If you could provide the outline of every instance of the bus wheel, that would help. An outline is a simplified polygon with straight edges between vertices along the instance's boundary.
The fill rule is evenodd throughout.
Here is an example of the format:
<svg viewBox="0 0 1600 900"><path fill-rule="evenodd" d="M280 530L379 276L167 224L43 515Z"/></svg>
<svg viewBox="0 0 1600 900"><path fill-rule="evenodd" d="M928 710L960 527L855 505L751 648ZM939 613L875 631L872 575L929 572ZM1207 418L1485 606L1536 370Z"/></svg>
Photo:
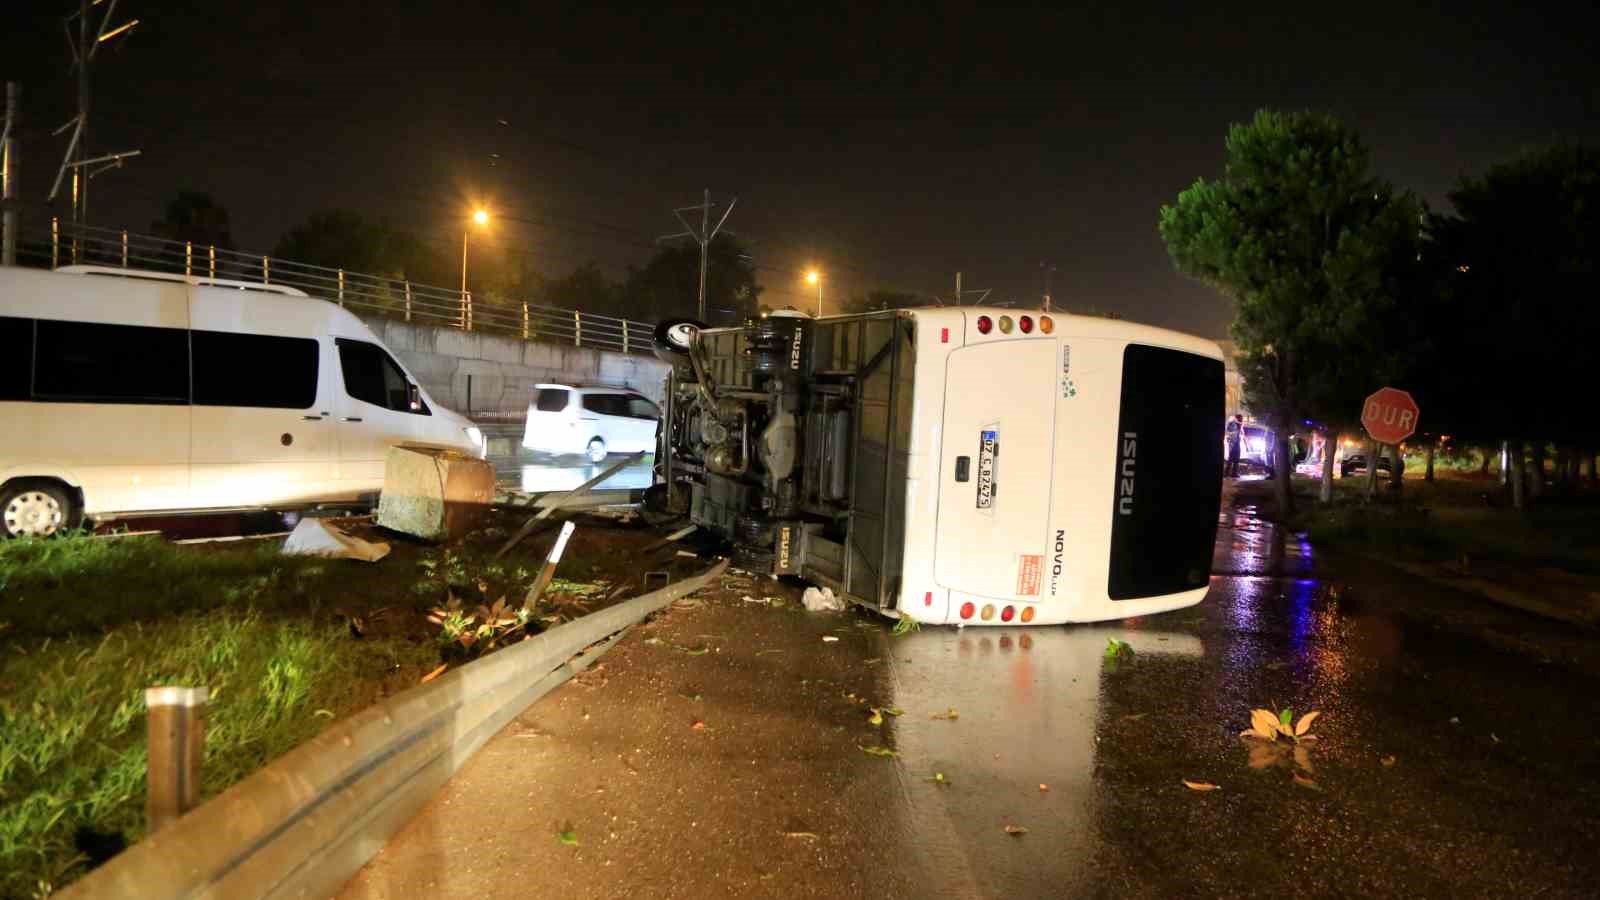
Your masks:
<svg viewBox="0 0 1600 900"><path fill-rule="evenodd" d="M76 503L69 489L55 481L19 481L7 486L0 494L0 532L6 537L48 537L70 529L77 521Z"/></svg>

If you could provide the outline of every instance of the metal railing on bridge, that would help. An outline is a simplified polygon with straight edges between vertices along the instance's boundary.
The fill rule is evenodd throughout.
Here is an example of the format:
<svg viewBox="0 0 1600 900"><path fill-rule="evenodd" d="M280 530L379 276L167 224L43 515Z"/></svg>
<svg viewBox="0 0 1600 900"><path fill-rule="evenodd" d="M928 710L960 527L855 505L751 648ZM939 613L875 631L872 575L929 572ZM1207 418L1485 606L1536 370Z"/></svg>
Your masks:
<svg viewBox="0 0 1600 900"><path fill-rule="evenodd" d="M227 279L292 287L360 313L400 318L404 321L626 353L648 352L651 347L653 325L641 321L525 302L474 299L473 292L416 283L408 280L356 272L108 228L68 224L52 218L48 236L24 230L18 243L19 262L56 268L69 265L89 265L176 273L199 279Z"/></svg>

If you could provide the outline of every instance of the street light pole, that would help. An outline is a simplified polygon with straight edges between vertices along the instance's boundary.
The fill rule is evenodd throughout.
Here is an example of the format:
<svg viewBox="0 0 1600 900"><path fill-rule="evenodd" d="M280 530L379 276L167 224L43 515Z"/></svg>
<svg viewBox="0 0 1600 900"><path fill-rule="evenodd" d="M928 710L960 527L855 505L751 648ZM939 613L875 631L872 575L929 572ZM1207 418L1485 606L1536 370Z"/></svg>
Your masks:
<svg viewBox="0 0 1600 900"><path fill-rule="evenodd" d="M468 245L470 226L464 228L463 237L462 270L460 296L461 314L461 326L465 329L470 330L471 324L471 311L470 296L468 292ZM469 221L481 227L487 225L489 219L489 215L486 210L480 208L475 210Z"/></svg>
<svg viewBox="0 0 1600 900"><path fill-rule="evenodd" d="M805 279L808 283L816 285L817 291L817 317L820 318L823 314L822 291L822 277L820 272L814 269L807 272Z"/></svg>

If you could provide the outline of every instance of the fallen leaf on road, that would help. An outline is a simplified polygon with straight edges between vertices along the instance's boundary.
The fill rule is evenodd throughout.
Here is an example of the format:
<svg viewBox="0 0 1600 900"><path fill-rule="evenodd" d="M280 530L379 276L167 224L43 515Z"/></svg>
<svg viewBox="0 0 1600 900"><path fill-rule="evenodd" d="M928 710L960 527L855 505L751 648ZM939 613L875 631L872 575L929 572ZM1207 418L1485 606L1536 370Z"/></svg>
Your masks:
<svg viewBox="0 0 1600 900"><path fill-rule="evenodd" d="M838 642L840 639L836 636L830 635L826 635L822 637L822 642Z"/></svg>
<svg viewBox="0 0 1600 900"><path fill-rule="evenodd" d="M927 779L930 782L944 786L949 786L951 783L942 772L937 772Z"/></svg>
<svg viewBox="0 0 1600 900"><path fill-rule="evenodd" d="M954 708L949 708L946 712L933 714L929 717L934 720L946 720L953 721L958 719L958 711Z"/></svg>
<svg viewBox="0 0 1600 900"><path fill-rule="evenodd" d="M898 757L897 752L892 749L885 747L876 745L870 746L864 746L858 745L858 748L862 750L865 754L881 757Z"/></svg>
<svg viewBox="0 0 1600 900"><path fill-rule="evenodd" d="M1004 827L1004 832L1009 835L1018 836L1028 833L1029 829L1019 825L1009 824Z"/></svg>
<svg viewBox="0 0 1600 900"><path fill-rule="evenodd" d="M419 684L428 682L439 676L448 668L448 664L442 664L422 677L419 681Z"/></svg>
<svg viewBox="0 0 1600 900"><path fill-rule="evenodd" d="M875 708L870 709L869 724L875 726L883 724L882 710Z"/></svg>
<svg viewBox="0 0 1600 900"><path fill-rule="evenodd" d="M1501 741L1495 733L1491 733L1490 736L1494 743L1501 743Z"/></svg>
<svg viewBox="0 0 1600 900"><path fill-rule="evenodd" d="M1191 781L1183 778L1182 783L1188 788L1195 791L1206 792L1220 790L1219 786L1211 783Z"/></svg>
<svg viewBox="0 0 1600 900"><path fill-rule="evenodd" d="M1050 789L1048 785L1049 784L1041 783L1038 786L1040 792L1045 793L1049 792Z"/></svg>
<svg viewBox="0 0 1600 900"><path fill-rule="evenodd" d="M335 714L331 710L325 709L318 709L314 711L314 716L317 716L330 718L334 718Z"/></svg>
<svg viewBox="0 0 1600 900"><path fill-rule="evenodd" d="M784 836L792 838L801 838L815 840L820 839L816 833L805 831L791 831L789 832L784 832Z"/></svg>
<svg viewBox="0 0 1600 900"><path fill-rule="evenodd" d="M1139 721L1146 717L1147 713L1136 713L1134 714L1124 714L1121 718L1122 721Z"/></svg>
<svg viewBox="0 0 1600 900"><path fill-rule="evenodd" d="M1382 766L1387 767L1391 767L1395 765L1397 761L1395 756L1391 755L1383 756L1380 761Z"/></svg>
<svg viewBox="0 0 1600 900"><path fill-rule="evenodd" d="M1292 773L1293 780L1294 784L1314 790L1321 790L1320 786L1313 780L1296 771Z"/></svg>
<svg viewBox="0 0 1600 900"><path fill-rule="evenodd" d="M705 730L706 726L705 722L701 720L696 720L691 725L691 730L701 731Z"/></svg>
<svg viewBox="0 0 1600 900"><path fill-rule="evenodd" d="M558 833L558 840L561 844L569 846L577 846L578 842L575 830L569 825Z"/></svg>

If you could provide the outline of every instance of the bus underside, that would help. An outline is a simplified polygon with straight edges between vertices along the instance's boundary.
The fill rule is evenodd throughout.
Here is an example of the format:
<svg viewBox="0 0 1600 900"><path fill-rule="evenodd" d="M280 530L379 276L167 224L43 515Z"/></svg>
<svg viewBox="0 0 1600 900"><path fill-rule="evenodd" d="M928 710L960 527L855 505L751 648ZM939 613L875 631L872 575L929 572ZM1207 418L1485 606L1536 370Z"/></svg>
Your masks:
<svg viewBox="0 0 1600 900"><path fill-rule="evenodd" d="M776 313L739 327L701 330L687 351L662 353L673 365L664 396L655 485L646 500L653 509L687 515L693 523L734 543L755 565L768 566L773 575L798 575L860 604L888 610L898 593L904 535L906 451L909 444L911 379L915 352L913 319L892 312L817 320Z"/></svg>

